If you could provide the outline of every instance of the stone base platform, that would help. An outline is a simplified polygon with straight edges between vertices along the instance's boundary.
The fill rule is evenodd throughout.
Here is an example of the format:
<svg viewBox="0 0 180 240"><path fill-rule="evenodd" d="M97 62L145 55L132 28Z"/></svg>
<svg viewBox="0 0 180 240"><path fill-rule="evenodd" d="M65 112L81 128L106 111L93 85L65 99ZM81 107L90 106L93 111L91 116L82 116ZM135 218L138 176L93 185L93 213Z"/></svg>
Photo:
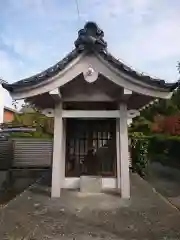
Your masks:
<svg viewBox="0 0 180 240"><path fill-rule="evenodd" d="M102 190L102 177L98 176L81 176L80 179L80 192L85 193L100 193Z"/></svg>

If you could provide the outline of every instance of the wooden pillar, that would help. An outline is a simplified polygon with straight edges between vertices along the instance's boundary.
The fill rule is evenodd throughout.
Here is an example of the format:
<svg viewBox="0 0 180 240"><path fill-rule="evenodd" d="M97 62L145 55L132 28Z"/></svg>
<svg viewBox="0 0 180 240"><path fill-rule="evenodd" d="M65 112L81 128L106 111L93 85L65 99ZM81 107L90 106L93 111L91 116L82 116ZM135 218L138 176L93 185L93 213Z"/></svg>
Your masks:
<svg viewBox="0 0 180 240"><path fill-rule="evenodd" d="M63 144L63 129L62 110L62 105L61 103L57 103L55 107L54 126L54 137L53 154L52 173L52 180L51 197L60 197L61 188L62 184L61 185L62 179L62 162L63 158L62 154Z"/></svg>
<svg viewBox="0 0 180 240"><path fill-rule="evenodd" d="M119 123L120 131L120 159L121 167L120 165L121 177L121 197L125 199L129 199L130 197L130 186L129 167L129 163L128 154L129 156L128 149L128 135L127 116L127 106L125 103L121 103L120 106L120 125Z"/></svg>
<svg viewBox="0 0 180 240"><path fill-rule="evenodd" d="M63 188L63 183L65 179L65 169L66 153L66 119L63 119L63 133L62 148L62 162L61 171L62 181L61 185Z"/></svg>
<svg viewBox="0 0 180 240"><path fill-rule="evenodd" d="M120 124L119 120L120 121L118 117L116 120L116 157L117 163L116 161L117 177L117 189L119 190L121 186L120 183L121 185L120 181L121 181L120 177L121 179L121 174L120 170L121 166L120 161L120 138L119 140L120 136L120 133L119 128Z"/></svg>

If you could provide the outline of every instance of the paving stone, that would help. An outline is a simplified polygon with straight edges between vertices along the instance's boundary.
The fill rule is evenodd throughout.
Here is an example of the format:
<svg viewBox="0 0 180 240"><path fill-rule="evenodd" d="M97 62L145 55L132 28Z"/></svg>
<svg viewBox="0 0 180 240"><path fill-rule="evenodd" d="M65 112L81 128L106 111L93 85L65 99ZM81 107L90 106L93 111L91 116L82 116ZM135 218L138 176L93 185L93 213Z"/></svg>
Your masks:
<svg viewBox="0 0 180 240"><path fill-rule="evenodd" d="M10 202L7 207L0 210L0 239L18 240L22 239L33 240L68 240L72 239L85 240L100 240L104 239L121 240L162 240L176 240L180 239L180 214L178 210L174 208L160 197L145 180L134 174L131 177L131 201L125 202L117 195L110 192L99 194L88 194L82 197L77 191L67 190L63 190L60 199L50 199L48 194L42 194L42 187L46 188L43 183L39 183L24 193L14 201ZM39 206L35 207L36 203Z"/></svg>

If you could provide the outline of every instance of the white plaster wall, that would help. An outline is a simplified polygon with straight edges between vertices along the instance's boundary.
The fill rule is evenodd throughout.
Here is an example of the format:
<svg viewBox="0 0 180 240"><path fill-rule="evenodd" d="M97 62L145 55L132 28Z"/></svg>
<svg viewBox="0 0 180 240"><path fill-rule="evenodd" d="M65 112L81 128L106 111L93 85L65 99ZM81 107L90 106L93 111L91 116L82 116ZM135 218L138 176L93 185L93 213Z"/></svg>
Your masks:
<svg viewBox="0 0 180 240"><path fill-rule="evenodd" d="M62 185L63 188L73 189L77 189L80 188L80 178L72 177L67 177L69 178L65 178ZM116 178L102 178L102 187L103 189L112 188L112 189L116 188L116 184L117 184Z"/></svg>

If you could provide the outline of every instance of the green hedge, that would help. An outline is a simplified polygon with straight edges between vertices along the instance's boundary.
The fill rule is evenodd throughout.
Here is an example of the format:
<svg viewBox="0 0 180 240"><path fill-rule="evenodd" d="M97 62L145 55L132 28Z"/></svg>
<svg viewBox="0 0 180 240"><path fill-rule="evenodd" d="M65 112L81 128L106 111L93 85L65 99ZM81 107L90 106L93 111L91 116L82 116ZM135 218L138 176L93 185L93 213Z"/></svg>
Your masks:
<svg viewBox="0 0 180 240"><path fill-rule="evenodd" d="M158 161L164 164L173 165L179 165L180 167L180 136L176 136L160 135L153 135L148 137L149 139L149 148L148 150L151 161Z"/></svg>
<svg viewBox="0 0 180 240"><path fill-rule="evenodd" d="M139 132L133 132L135 133L131 133L129 136L131 140L131 151L132 167L133 171L137 172L139 175L143 176L147 175L148 163L148 156L149 140L143 133Z"/></svg>
<svg viewBox="0 0 180 240"><path fill-rule="evenodd" d="M142 134L144 133L138 132L136 132L129 135L129 136L131 140L131 148L132 166L133 170L137 172L142 176L147 174L148 170L148 165L149 161L156 161L160 162L164 165L174 166L175 167L179 167L180 169L180 136L172 136L161 134L154 134L150 136L146 136Z"/></svg>

